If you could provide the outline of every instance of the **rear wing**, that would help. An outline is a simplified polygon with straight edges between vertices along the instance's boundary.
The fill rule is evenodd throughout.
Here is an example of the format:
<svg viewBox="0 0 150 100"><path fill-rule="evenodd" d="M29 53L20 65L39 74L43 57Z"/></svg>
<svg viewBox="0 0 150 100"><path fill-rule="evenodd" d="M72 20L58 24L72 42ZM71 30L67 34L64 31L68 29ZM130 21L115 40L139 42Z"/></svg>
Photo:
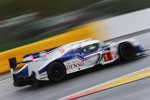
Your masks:
<svg viewBox="0 0 150 100"><path fill-rule="evenodd" d="M14 74L14 70L17 66L18 64L29 63L27 62L32 62L32 60L27 61L17 62L17 61L16 57L12 57L14 58L10 58L8 59L11 73L13 75Z"/></svg>

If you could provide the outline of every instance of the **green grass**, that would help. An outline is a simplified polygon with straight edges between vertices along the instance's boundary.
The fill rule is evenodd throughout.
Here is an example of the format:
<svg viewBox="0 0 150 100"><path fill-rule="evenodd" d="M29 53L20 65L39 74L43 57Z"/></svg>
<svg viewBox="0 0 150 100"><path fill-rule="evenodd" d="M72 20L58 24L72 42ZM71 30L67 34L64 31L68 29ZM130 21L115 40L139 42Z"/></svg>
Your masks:
<svg viewBox="0 0 150 100"><path fill-rule="evenodd" d="M30 38L18 41L17 41L3 45L0 46L0 52L14 48L27 44L29 44L37 41L42 40L49 37L57 35L61 33L63 33L67 31L70 31L68 30L62 30L60 31L51 32L48 34L41 34L37 36Z"/></svg>
<svg viewBox="0 0 150 100"><path fill-rule="evenodd" d="M82 8L82 7L97 1L101 1L99 0L58 0L60 1L56 0L0 0L0 10L1 14L0 19L1 20L16 16L26 13L39 12L40 12L40 16L49 16L56 15L67 12L78 9Z"/></svg>

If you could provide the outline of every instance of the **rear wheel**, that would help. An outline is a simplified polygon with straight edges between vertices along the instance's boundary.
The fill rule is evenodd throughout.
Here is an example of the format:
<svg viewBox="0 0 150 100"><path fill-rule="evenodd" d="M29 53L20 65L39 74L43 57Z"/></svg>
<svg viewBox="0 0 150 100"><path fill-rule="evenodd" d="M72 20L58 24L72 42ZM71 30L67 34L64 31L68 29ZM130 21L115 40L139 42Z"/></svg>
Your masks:
<svg viewBox="0 0 150 100"><path fill-rule="evenodd" d="M48 68L48 75L49 79L55 82L57 82L63 80L66 74L66 70L64 65L62 63L56 62L54 62L50 64Z"/></svg>
<svg viewBox="0 0 150 100"><path fill-rule="evenodd" d="M120 44L118 50L120 58L127 61L133 59L134 58L136 54L134 48L132 44L128 42L124 42Z"/></svg>

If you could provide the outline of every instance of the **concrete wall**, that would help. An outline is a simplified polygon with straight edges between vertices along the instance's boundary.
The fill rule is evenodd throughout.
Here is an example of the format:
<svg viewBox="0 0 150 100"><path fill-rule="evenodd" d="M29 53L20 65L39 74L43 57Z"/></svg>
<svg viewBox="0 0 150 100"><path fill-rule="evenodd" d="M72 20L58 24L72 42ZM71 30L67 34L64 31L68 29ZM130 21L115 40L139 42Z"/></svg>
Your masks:
<svg viewBox="0 0 150 100"><path fill-rule="evenodd" d="M103 38L107 40L110 39L124 35L125 35L136 32L150 28L150 8L149 8L147 9L146 9L123 15L114 17L104 20L96 22L95 23L95 29L94 29L97 34L98 35L100 34L98 33L105 35L105 38ZM103 22L103 28L101 31L101 25ZM99 32L103 31L102 32L102 33Z"/></svg>

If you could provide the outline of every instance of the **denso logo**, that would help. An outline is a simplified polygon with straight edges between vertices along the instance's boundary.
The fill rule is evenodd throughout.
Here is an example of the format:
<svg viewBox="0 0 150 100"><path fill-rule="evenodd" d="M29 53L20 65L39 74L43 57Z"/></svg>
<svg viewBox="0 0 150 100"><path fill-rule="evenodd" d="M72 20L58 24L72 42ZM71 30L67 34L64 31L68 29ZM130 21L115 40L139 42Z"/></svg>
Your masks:
<svg viewBox="0 0 150 100"><path fill-rule="evenodd" d="M83 61L78 63L67 65L66 69L68 70L72 69L77 68L84 65L84 62Z"/></svg>

